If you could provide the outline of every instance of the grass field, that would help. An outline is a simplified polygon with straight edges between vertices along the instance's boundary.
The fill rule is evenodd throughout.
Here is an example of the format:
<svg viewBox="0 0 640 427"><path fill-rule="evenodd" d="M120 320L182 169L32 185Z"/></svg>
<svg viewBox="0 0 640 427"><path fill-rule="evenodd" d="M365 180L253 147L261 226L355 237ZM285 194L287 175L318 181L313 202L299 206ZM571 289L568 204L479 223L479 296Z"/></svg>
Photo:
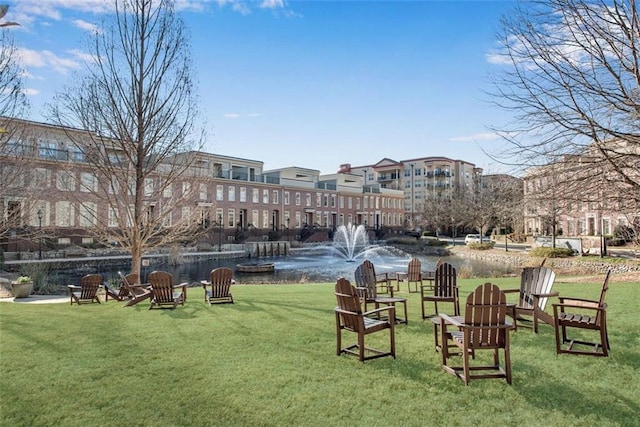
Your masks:
<svg viewBox="0 0 640 427"><path fill-rule="evenodd" d="M460 380L442 371L439 354L434 351L432 323L420 319L419 295L409 294L409 324L396 327L397 359L385 358L360 363L354 356L336 356L333 284L277 285L235 285L233 291L236 304L210 307L204 303L202 288L190 288L187 304L174 310L147 310L148 302L124 309L121 302L75 306L64 304L0 304L0 424L4 426L191 426L224 425L252 426L289 425L392 425L415 426L439 425L508 426L640 426L640 324L639 283L612 283L607 297L611 355L607 358L556 354L553 328L542 323L539 335L526 328L512 333L513 384L508 386L504 380L475 380L466 388ZM579 284L557 283L553 289L567 296L598 298L600 283ZM461 280L462 299L484 280ZM517 287L517 279L491 279L503 289ZM370 336L372 344L382 347L389 342L386 333ZM345 334L347 341L356 337Z"/></svg>

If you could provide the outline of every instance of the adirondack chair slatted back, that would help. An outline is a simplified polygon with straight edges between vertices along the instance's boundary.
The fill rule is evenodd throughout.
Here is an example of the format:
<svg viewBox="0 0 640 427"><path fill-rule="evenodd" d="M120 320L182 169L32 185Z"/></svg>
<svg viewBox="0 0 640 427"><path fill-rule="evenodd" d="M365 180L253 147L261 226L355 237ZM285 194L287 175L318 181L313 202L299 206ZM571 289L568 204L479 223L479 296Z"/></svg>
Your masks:
<svg viewBox="0 0 640 427"><path fill-rule="evenodd" d="M605 299L609 286L609 281L611 270L609 269L606 273L603 283L601 292L598 305L600 307L605 307ZM599 310L596 315L596 320L595 325L602 326L602 320L603 312Z"/></svg>
<svg viewBox="0 0 640 427"><path fill-rule="evenodd" d="M505 320L507 308L505 295L497 286L490 283L485 283L468 296L466 304L465 315L465 324L481 328L473 329L469 335L470 343L470 348L480 348L484 347L497 348L504 346L505 334L505 329L496 328L496 326L505 325Z"/></svg>
<svg viewBox="0 0 640 427"><path fill-rule="evenodd" d="M80 300L90 300L95 298L98 290L102 282L102 276L98 274L91 274L84 276L81 280Z"/></svg>
<svg viewBox="0 0 640 427"><path fill-rule="evenodd" d="M152 287L153 299L155 303L162 304L173 303L174 301L173 279L170 273L162 271L155 271L149 274L149 281Z"/></svg>
<svg viewBox="0 0 640 427"><path fill-rule="evenodd" d="M217 299L221 298L225 298L229 297L230 289L233 282L233 270L228 268L220 267L222 268L217 268L211 271L210 276L211 288L211 298Z"/></svg>
<svg viewBox="0 0 640 427"><path fill-rule="evenodd" d="M549 268L543 266L541 267L525 267L522 272L521 277L520 298L519 307L529 309L533 309L534 299L533 294L546 294L550 293L555 279L555 272ZM543 311L544 311L548 298L546 297L540 297L538 303L538 308Z"/></svg>
<svg viewBox="0 0 640 427"><path fill-rule="evenodd" d="M125 276L122 280L122 285L127 286L136 284L140 284L140 278L138 274L134 273L130 273Z"/></svg>
<svg viewBox="0 0 640 427"><path fill-rule="evenodd" d="M340 315L342 324L345 329L356 332L360 332L364 330L364 324L360 300L355 288L350 283L347 279L339 278L337 281L335 288L335 293L339 309L341 310Z"/></svg>
<svg viewBox="0 0 640 427"><path fill-rule="evenodd" d="M362 262L356 269L354 275L356 285L361 293L359 297L364 298L368 301L374 300L377 296L377 290L376 285L375 274L373 268L369 266Z"/></svg>
<svg viewBox="0 0 640 427"><path fill-rule="evenodd" d="M408 264L407 277L408 282L421 282L422 280L421 261L417 258L413 258Z"/></svg>
<svg viewBox="0 0 640 427"><path fill-rule="evenodd" d="M436 268L434 279L434 295L437 297L453 297L456 295L457 277L456 269L449 263L442 263Z"/></svg>

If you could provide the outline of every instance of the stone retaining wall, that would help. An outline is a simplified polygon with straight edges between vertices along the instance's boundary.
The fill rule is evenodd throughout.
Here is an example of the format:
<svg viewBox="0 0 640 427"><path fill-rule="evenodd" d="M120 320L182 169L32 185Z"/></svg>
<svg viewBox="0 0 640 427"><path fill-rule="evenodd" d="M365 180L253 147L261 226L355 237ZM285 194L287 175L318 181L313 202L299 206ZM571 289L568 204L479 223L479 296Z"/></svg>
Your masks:
<svg viewBox="0 0 640 427"><path fill-rule="evenodd" d="M579 270L587 274L604 274L610 268L614 274L622 274L638 272L640 278L640 264L632 261L628 263L609 263L600 261L596 258L592 261L588 261L583 258L547 258L544 265L559 270L568 270L572 271ZM458 250L453 253L458 256L477 259L495 263L502 263L514 267L537 266L543 262L544 258L531 256L525 253L486 251Z"/></svg>

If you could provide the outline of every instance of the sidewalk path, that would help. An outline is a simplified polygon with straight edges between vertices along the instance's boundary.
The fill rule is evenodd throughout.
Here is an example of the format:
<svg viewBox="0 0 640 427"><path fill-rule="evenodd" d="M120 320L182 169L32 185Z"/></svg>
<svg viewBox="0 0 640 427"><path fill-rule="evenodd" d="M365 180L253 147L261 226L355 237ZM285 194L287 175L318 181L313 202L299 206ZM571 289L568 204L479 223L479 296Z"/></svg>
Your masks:
<svg viewBox="0 0 640 427"><path fill-rule="evenodd" d="M12 297L6 298L0 298L0 302L10 302L30 304L36 304L59 303L69 303L69 296L55 295L32 295L26 298L17 298Z"/></svg>

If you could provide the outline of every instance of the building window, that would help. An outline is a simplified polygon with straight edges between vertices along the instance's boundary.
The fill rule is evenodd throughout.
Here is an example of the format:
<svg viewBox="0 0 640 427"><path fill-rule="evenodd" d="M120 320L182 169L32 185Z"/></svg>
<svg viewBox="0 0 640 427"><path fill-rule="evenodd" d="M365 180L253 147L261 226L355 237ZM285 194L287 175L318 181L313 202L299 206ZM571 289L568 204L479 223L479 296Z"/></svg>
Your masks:
<svg viewBox="0 0 640 427"><path fill-rule="evenodd" d="M273 204L278 204L279 202L279 194L278 190L273 190Z"/></svg>
<svg viewBox="0 0 640 427"><path fill-rule="evenodd" d="M163 190L163 197L167 198L171 198L172 196L172 184L170 183L166 185L166 186Z"/></svg>
<svg viewBox="0 0 640 427"><path fill-rule="evenodd" d="M75 191L75 177L74 173L66 171L59 171L57 175L56 188L62 191Z"/></svg>
<svg viewBox="0 0 640 427"><path fill-rule="evenodd" d="M92 202L85 202L80 204L79 215L79 225L82 227L91 227L95 226L97 217L97 213L96 204Z"/></svg>
<svg viewBox="0 0 640 427"><path fill-rule="evenodd" d="M216 188L216 201L224 201L224 190L223 185L217 185Z"/></svg>
<svg viewBox="0 0 640 427"><path fill-rule="evenodd" d="M56 155L58 150L55 142L50 142L40 141L39 146L39 157L43 159L57 159ZM63 158L59 160L64 160Z"/></svg>
<svg viewBox="0 0 640 427"><path fill-rule="evenodd" d="M243 203L247 201L247 194L246 187L240 187L240 199L239 201Z"/></svg>
<svg viewBox="0 0 640 427"><path fill-rule="evenodd" d="M229 186L228 189L228 201L233 202L235 202L235 186Z"/></svg>
<svg viewBox="0 0 640 427"><path fill-rule="evenodd" d="M191 183L189 182L183 182L182 185L182 191L183 197L187 197L191 196Z"/></svg>
<svg viewBox="0 0 640 427"><path fill-rule="evenodd" d="M284 194L284 205L289 205L290 203L290 193L287 191L286 191L282 194Z"/></svg>
<svg viewBox="0 0 640 427"><path fill-rule="evenodd" d="M110 205L108 212L108 227L118 227L118 212L117 207L111 206Z"/></svg>
<svg viewBox="0 0 640 427"><path fill-rule="evenodd" d="M269 190L265 189L263 189L263 204L268 204L269 202Z"/></svg>
<svg viewBox="0 0 640 427"><path fill-rule="evenodd" d="M187 226L191 221L191 208L189 207L182 207L181 212L181 221L184 226Z"/></svg>
<svg viewBox="0 0 640 427"><path fill-rule="evenodd" d="M204 183L200 183L199 188L199 199L205 201L208 199L208 189L206 184Z"/></svg>
<svg viewBox="0 0 640 427"><path fill-rule="evenodd" d="M50 187L51 176L51 172L47 169L43 168L35 168L32 172L32 178L31 187L33 188L42 189Z"/></svg>
<svg viewBox="0 0 640 427"><path fill-rule="evenodd" d="M312 205L312 198L310 193L307 193L306 196L306 207L311 207Z"/></svg>
<svg viewBox="0 0 640 427"><path fill-rule="evenodd" d="M257 210L253 210L252 213L252 224L255 228L256 227L259 225L259 211Z"/></svg>
<svg viewBox="0 0 640 427"><path fill-rule="evenodd" d="M269 211L267 210L263 210L263 217L262 228L267 229L269 228Z"/></svg>
<svg viewBox="0 0 640 427"><path fill-rule="evenodd" d="M146 197L150 197L153 195L154 189L154 183L153 178L145 178L144 181L144 196Z"/></svg>
<svg viewBox="0 0 640 427"><path fill-rule="evenodd" d="M56 226L61 227L69 227L74 226L74 208L72 203L68 201L60 201L55 204Z"/></svg>
<svg viewBox="0 0 640 427"><path fill-rule="evenodd" d="M167 228L172 226L172 212L170 211L166 213L163 219L162 224L163 227Z"/></svg>
<svg viewBox="0 0 640 427"><path fill-rule="evenodd" d="M228 227L232 228L235 227L235 209L228 209L227 216L228 214Z"/></svg>
<svg viewBox="0 0 640 427"><path fill-rule="evenodd" d="M259 203L259 190L255 188L252 191L252 202L255 203Z"/></svg>

